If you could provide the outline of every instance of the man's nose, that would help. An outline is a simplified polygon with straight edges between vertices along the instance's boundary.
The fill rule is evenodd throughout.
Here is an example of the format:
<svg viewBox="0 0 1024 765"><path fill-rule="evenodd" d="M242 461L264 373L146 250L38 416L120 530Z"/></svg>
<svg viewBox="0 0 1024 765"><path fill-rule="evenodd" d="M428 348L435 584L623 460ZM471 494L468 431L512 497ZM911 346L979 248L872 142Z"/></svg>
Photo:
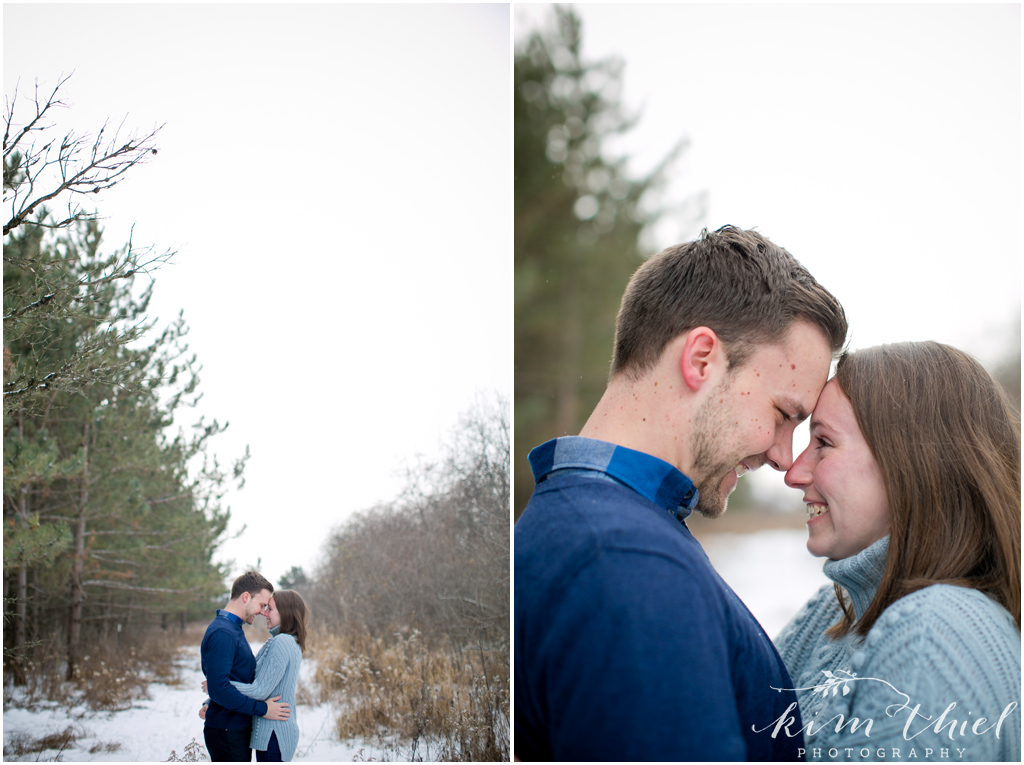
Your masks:
<svg viewBox="0 0 1024 765"><path fill-rule="evenodd" d="M774 469L780 471L788 471L791 467L793 463L792 452L792 435L788 434L780 437L765 454L766 462Z"/></svg>

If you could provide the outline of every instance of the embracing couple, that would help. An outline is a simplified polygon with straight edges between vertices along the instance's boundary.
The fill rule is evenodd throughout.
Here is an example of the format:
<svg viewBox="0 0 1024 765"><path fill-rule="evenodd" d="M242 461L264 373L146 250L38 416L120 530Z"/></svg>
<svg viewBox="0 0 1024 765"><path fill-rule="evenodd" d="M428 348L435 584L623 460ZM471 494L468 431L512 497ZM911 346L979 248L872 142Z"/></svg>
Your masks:
<svg viewBox="0 0 1024 765"><path fill-rule="evenodd" d="M652 257L636 271L621 302L608 388L579 435L557 438L535 448L529 456L537 487L515 528L515 757L522 760L860 760L943 759L1021 761L1020 531L1020 420L999 385L969 355L935 342L898 343L844 353L848 325L842 306L788 253L756 232L726 227ZM685 522L693 510L711 519L721 515L740 475L765 464L781 472L807 505L808 550L825 560L824 572L833 582L813 597L773 643L734 592L719 577ZM794 459L793 428L810 416L811 442Z"/></svg>
<svg viewBox="0 0 1024 765"><path fill-rule="evenodd" d="M212 761L249 762L255 748L258 761L291 761L298 743L299 733L294 707L298 675L306 640L306 606L300 595L292 590L274 591L273 585L257 572L250 571L237 578L233 584L229 601L224 609L218 609L204 636L201 646L201 667L206 680L201 684L208 697L198 715L205 720L204 737ZM258 614L264 616L271 635L255 657L242 629L243 622L251 625Z"/></svg>

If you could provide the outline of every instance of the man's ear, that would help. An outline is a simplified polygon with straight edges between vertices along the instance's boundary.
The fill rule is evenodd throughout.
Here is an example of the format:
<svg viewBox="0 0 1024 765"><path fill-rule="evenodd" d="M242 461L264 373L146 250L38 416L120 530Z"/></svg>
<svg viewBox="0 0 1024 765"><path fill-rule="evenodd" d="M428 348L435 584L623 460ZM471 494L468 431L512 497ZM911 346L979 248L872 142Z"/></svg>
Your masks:
<svg viewBox="0 0 1024 765"><path fill-rule="evenodd" d="M716 334L711 328L701 326L688 331L680 358L680 367L683 378L687 386L695 392L713 376L717 366L724 362L724 356L722 346Z"/></svg>
<svg viewBox="0 0 1024 765"><path fill-rule="evenodd" d="M241 596L242 601L243 605L248 603L248 601L252 598L251 594L247 592L243 592Z"/></svg>

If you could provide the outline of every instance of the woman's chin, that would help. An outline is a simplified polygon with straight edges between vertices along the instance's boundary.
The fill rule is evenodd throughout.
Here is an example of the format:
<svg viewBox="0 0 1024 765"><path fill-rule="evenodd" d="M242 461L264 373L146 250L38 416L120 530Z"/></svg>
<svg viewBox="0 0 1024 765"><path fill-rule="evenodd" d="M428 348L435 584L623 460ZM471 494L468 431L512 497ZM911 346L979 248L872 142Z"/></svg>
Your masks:
<svg viewBox="0 0 1024 765"><path fill-rule="evenodd" d="M830 557L830 552L829 545L824 542L825 541L813 535L807 540L806 547L808 551L812 556L821 558Z"/></svg>
<svg viewBox="0 0 1024 765"><path fill-rule="evenodd" d="M808 552L814 557L822 558L827 557L827 553L818 551L808 542L807 548Z"/></svg>

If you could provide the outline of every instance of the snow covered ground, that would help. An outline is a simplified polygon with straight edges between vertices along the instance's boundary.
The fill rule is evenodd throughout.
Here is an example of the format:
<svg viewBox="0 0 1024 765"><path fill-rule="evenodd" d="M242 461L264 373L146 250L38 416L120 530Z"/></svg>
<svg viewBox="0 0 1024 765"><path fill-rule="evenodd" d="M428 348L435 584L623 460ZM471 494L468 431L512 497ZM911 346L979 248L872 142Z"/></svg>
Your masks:
<svg viewBox="0 0 1024 765"><path fill-rule="evenodd" d="M131 709L117 712L93 712L83 705L72 708L56 705L36 705L32 710L17 706L16 700L3 715L4 760L51 761L59 754L55 749L15 756L6 753L12 738L20 734L33 741L72 727L77 739L60 753L60 761L99 761L166 762L174 751L178 759L185 759L185 747L194 739L200 746L199 752L208 760L208 754L203 743L203 723L197 713L205 696L201 689L202 675L199 662L199 649L197 645L185 653L181 666L181 684L176 687L154 682L148 687L150 699L136 702ZM321 762L382 759L382 753L370 745L358 741L340 742L334 738L335 709L329 703L315 707L299 704L296 711L301 736L294 760ZM306 660L303 664L300 680L309 684L314 662ZM261 644L255 642L252 649L257 652Z"/></svg>
<svg viewBox="0 0 1024 765"><path fill-rule="evenodd" d="M185 746L195 739L204 754L202 722L197 714L202 698L198 645L183 656L180 686L153 683L149 687L150 699L138 702L131 710L113 713L89 711L84 705L69 709L56 705L37 705L32 711L13 703L3 716L4 748L20 733L34 740L72 727L78 739L60 754L62 761L167 761L173 750L179 759L185 756ZM811 557L806 550L806 530L775 530L746 534L702 534L701 542L717 570L754 613L773 638L817 589L828 581L821 572L823 560ZM367 743L358 741L338 742L332 734L338 711L327 704L315 707L299 705L297 712L301 736L295 760L321 762L394 758ZM17 756L5 755L4 760L50 761L58 755L57 749ZM303 681L309 686L314 664L310 659L303 663ZM261 643L251 643L255 652Z"/></svg>

